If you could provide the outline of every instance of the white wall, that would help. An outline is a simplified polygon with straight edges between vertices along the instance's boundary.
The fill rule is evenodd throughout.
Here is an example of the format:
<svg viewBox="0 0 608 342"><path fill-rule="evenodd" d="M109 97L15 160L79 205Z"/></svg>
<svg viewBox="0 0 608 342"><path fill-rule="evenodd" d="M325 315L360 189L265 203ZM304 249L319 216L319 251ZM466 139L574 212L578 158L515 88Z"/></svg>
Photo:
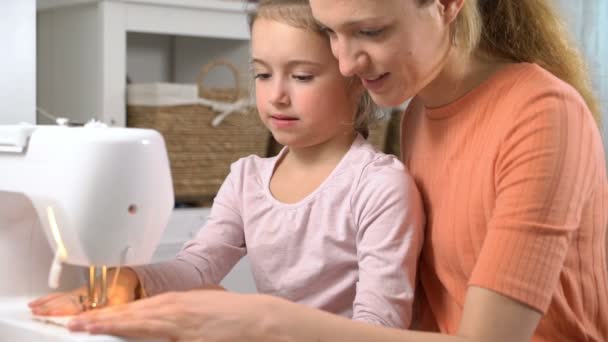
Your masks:
<svg viewBox="0 0 608 342"><path fill-rule="evenodd" d="M35 85L36 79L35 75L36 65L35 35L36 15L35 0L0 0L0 45L2 49L0 56L0 124L12 124L20 122L26 122L35 123L35 107L36 99Z"/></svg>
<svg viewBox="0 0 608 342"><path fill-rule="evenodd" d="M575 41L586 57L591 73L593 84L601 106L604 145L608 157L608 1L604 0L585 0L581 1L565 0L558 0L557 3L569 27Z"/></svg>

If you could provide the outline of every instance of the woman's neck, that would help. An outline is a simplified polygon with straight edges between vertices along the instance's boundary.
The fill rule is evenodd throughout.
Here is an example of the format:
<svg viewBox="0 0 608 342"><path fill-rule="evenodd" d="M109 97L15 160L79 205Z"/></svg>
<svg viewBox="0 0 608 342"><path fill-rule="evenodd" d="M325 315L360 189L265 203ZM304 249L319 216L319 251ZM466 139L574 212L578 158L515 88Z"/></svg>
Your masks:
<svg viewBox="0 0 608 342"><path fill-rule="evenodd" d="M443 106L453 102L481 84L499 69L510 62L497 58L487 56L477 52L471 53L465 53L456 48L453 48L446 60L442 69L434 80L417 94L426 108L435 108Z"/></svg>

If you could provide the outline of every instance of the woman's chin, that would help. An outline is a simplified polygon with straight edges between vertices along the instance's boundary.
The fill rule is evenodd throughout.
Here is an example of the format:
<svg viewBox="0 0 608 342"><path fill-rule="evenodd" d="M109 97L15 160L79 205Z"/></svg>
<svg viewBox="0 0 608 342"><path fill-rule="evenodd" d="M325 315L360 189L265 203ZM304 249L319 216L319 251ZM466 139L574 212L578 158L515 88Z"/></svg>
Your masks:
<svg viewBox="0 0 608 342"><path fill-rule="evenodd" d="M386 108L394 107L398 107L400 106L412 97L408 95L404 95L392 92L382 93L377 93L369 92L370 96L375 104L381 107L388 107Z"/></svg>

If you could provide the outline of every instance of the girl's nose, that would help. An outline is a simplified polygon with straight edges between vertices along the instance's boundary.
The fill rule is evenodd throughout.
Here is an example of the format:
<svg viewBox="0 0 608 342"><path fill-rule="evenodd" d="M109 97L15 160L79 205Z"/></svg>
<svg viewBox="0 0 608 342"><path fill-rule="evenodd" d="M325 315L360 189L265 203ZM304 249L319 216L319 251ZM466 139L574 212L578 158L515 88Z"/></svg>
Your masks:
<svg viewBox="0 0 608 342"><path fill-rule="evenodd" d="M287 91L285 86L281 80L277 80L273 85L269 98L269 103L275 106L284 106L290 104L290 98Z"/></svg>

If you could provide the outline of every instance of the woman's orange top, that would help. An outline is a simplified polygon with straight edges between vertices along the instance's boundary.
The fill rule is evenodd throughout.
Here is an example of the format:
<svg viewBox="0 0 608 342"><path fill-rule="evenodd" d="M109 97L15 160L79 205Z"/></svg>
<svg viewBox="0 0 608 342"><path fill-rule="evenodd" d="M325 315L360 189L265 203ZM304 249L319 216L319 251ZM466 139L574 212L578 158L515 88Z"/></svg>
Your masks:
<svg viewBox="0 0 608 342"><path fill-rule="evenodd" d="M535 64L520 63L504 67L479 86L451 104L438 108L425 108L415 99L406 112L402 124L402 156L421 192L427 215L427 229L419 270L422 288L427 301L422 316L434 318L434 323L443 333L456 334L461 319L467 286L476 286L492 290L529 306L544 314L532 340L537 341L608 341L608 280L606 256L606 231L608 219L608 185L605 159L599 129L580 95L570 86Z"/></svg>

